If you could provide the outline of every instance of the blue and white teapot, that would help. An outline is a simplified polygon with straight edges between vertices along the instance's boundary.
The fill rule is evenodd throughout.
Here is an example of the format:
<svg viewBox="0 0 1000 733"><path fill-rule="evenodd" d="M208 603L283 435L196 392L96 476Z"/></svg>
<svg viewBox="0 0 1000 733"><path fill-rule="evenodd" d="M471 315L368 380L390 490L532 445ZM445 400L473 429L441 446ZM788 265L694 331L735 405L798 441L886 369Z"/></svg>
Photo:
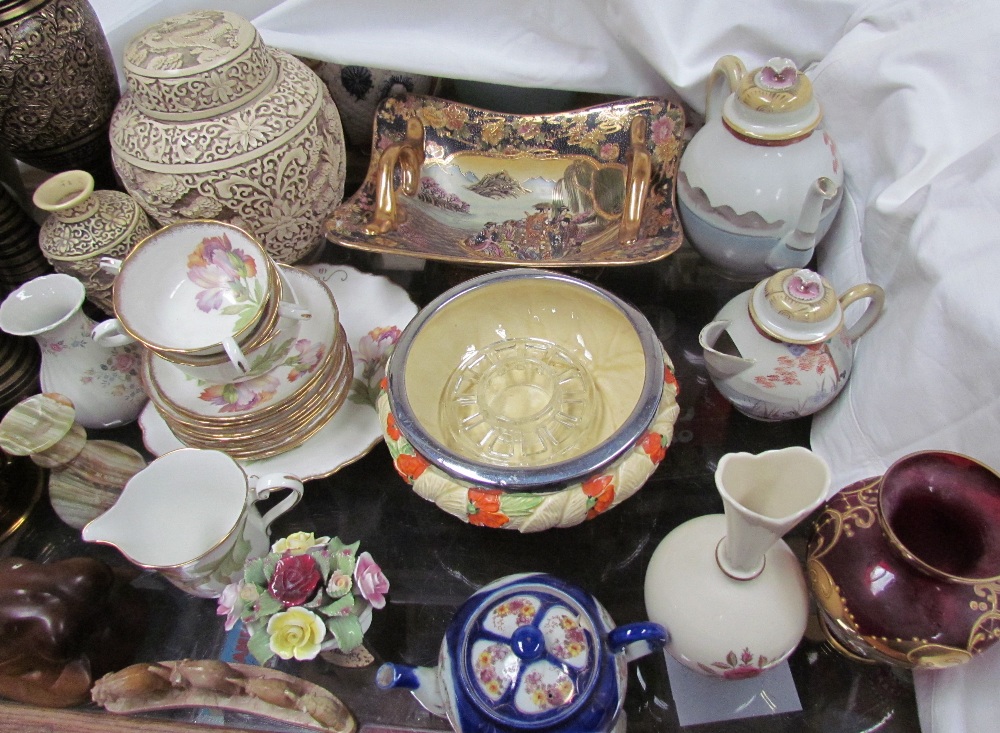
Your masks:
<svg viewBox="0 0 1000 733"><path fill-rule="evenodd" d="M462 733L503 730L519 730L625 732L625 716L622 711L627 679L626 663L664 646L668 634L658 623L642 622L617 627L601 604L586 591L550 575L533 573L503 577L477 591L459 608L446 631L436 668L386 663L378 670L377 685L383 689L398 687L411 690L419 702L432 713L447 718L454 729Z"/></svg>

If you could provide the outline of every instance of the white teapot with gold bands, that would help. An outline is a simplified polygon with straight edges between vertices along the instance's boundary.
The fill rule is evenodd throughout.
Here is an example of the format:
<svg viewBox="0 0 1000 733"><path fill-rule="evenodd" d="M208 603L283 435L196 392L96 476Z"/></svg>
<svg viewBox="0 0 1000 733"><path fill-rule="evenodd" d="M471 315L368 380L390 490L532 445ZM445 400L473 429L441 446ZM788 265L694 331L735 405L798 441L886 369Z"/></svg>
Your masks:
<svg viewBox="0 0 1000 733"><path fill-rule="evenodd" d="M812 270L789 268L775 274L729 301L698 335L709 375L721 394L741 412L756 419L774 421L800 417L814 413L829 404L846 384L853 365L853 344L878 319L884 304L884 292L878 285L867 283L854 286L838 298L828 281ZM868 298L871 302L850 328L844 325L844 312L851 303Z"/></svg>
<svg viewBox="0 0 1000 733"><path fill-rule="evenodd" d="M762 67L749 72L736 56L724 56L716 63L708 83L705 124L691 139L678 166L678 205L686 236L698 252L730 277L752 281L788 267L802 267L808 265L814 249L830 227L842 199L843 171L833 139L821 126L822 112L809 79L787 58L772 58Z"/></svg>

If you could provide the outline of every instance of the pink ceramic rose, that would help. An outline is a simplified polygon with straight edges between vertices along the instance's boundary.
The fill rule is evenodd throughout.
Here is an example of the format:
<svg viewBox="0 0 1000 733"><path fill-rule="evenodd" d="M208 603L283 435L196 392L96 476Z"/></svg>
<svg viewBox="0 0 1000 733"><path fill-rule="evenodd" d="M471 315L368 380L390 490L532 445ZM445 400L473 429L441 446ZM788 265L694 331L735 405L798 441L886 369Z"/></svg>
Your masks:
<svg viewBox="0 0 1000 733"><path fill-rule="evenodd" d="M313 597L317 588L323 581L322 575L316 561L310 554L288 555L283 557L278 561L268 587L270 594L286 608L304 604Z"/></svg>
<svg viewBox="0 0 1000 733"><path fill-rule="evenodd" d="M385 596L389 589L389 581L382 572L379 566L368 552L363 552L357 558L357 562L354 572L354 580L360 595L376 609L383 609L386 603Z"/></svg>

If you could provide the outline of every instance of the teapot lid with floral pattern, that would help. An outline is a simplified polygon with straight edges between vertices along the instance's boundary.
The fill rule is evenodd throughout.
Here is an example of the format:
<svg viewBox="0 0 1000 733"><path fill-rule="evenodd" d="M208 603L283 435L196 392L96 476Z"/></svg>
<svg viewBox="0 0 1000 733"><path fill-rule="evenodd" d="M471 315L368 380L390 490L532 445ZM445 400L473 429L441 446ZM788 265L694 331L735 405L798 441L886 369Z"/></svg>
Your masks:
<svg viewBox="0 0 1000 733"><path fill-rule="evenodd" d="M507 576L479 590L460 607L449 626L441 649L438 682L447 692L443 711L457 731L476 731L544 729L548 731L609 731L619 719L627 680L626 662L663 646L667 636L661 625L646 621L616 627L605 609L588 592L552 576L538 573ZM415 685L400 681L407 671L402 665L384 665L393 669L380 672L380 687L410 687L424 706L428 704ZM390 682L389 671L397 676Z"/></svg>
<svg viewBox="0 0 1000 733"><path fill-rule="evenodd" d="M822 342L831 337L843 325L843 310L835 292L829 282L819 274L807 269L789 268L778 272L761 282L754 288L749 303L750 316L757 327L767 335L784 342L808 345Z"/></svg>

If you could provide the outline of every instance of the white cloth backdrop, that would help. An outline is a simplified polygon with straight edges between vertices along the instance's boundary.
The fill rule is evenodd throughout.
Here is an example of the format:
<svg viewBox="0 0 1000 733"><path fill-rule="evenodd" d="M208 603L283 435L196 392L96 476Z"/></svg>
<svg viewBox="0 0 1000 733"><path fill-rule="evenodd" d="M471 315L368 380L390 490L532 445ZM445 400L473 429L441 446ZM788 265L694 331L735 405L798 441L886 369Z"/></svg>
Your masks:
<svg viewBox="0 0 1000 733"><path fill-rule="evenodd" d="M1000 95L994 74L1000 65L1000 4L993 0L767 0L738 4L726 0L507 0L498 4L463 0L220 0L208 3L186 0L94 1L120 64L121 50L134 34L161 17L199 7L230 9L252 19L269 44L312 58L518 86L636 95L677 93L698 112L703 109L704 83L717 57L733 52L752 67L775 55L788 56L809 72L825 110L825 126L838 143L846 174L847 198L835 226L820 248L820 269L841 292L857 282L872 281L886 289L888 304L881 320L858 342L854 373L843 395L813 421L812 445L832 466L835 488L882 471L898 456L924 448L958 450L1000 469L1000 369L996 368L1000 330ZM995 729L1000 718L1000 652L988 652L962 668L915 675L923 732L968 733Z"/></svg>

